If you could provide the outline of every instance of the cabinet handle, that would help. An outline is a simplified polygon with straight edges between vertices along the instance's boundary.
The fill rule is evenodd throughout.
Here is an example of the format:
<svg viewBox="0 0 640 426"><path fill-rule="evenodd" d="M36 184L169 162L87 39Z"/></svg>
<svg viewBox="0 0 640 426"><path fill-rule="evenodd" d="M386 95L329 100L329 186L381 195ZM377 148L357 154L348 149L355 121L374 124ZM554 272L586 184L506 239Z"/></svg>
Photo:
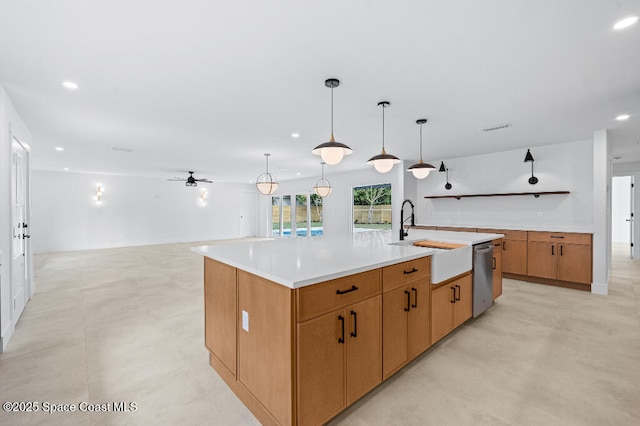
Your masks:
<svg viewBox="0 0 640 426"><path fill-rule="evenodd" d="M460 299L461 287L459 285L455 285L455 286L457 290L457 296L455 298L456 301L459 301Z"/></svg>
<svg viewBox="0 0 640 426"><path fill-rule="evenodd" d="M552 249L551 252L552 256L555 255L555 250L554 252L555 245L552 245L551 248Z"/></svg>
<svg viewBox="0 0 640 426"><path fill-rule="evenodd" d="M553 235L549 237L554 238L558 238L562 239L565 237L563 236L555 236Z"/></svg>
<svg viewBox="0 0 640 426"><path fill-rule="evenodd" d="M502 247L503 251L506 251L506 241L503 241L502 243Z"/></svg>
<svg viewBox="0 0 640 426"><path fill-rule="evenodd" d="M560 256L563 256L563 245L560 245Z"/></svg>
<svg viewBox="0 0 640 426"><path fill-rule="evenodd" d="M497 266L496 265L496 259L497 258L493 257L493 262L492 269L494 269L495 270Z"/></svg>
<svg viewBox="0 0 640 426"><path fill-rule="evenodd" d="M417 289L412 287L412 291L414 294L415 299L415 303L411 304L412 309L413 308L417 308L417 298L418 296Z"/></svg>
<svg viewBox="0 0 640 426"><path fill-rule="evenodd" d="M338 340L338 343L342 343L343 345L345 342L345 338L344 340L345 334L345 325L344 318L341 314L340 316L339 314L338 319L341 323L341 336Z"/></svg>
<svg viewBox="0 0 640 426"><path fill-rule="evenodd" d="M453 292L452 299L450 301L451 303L455 303L455 296L456 292L455 287L450 287Z"/></svg>
<svg viewBox="0 0 640 426"><path fill-rule="evenodd" d="M403 271L405 275L410 274L417 272L419 271L415 268L413 268L409 271Z"/></svg>
<svg viewBox="0 0 640 426"><path fill-rule="evenodd" d="M407 305L405 309L404 307L404 311L410 311L411 303L410 299L411 297L411 293L409 291L405 290L405 293L407 297Z"/></svg>
<svg viewBox="0 0 640 426"><path fill-rule="evenodd" d="M358 287L354 285L352 285L352 287L350 289L346 290L336 290L336 294L341 295L341 294L345 294L350 292L358 290Z"/></svg>
<svg viewBox="0 0 640 426"><path fill-rule="evenodd" d="M353 330L350 334L353 338L357 337L357 314L355 311L351 310L350 313L353 317L353 321L354 327L353 325Z"/></svg>

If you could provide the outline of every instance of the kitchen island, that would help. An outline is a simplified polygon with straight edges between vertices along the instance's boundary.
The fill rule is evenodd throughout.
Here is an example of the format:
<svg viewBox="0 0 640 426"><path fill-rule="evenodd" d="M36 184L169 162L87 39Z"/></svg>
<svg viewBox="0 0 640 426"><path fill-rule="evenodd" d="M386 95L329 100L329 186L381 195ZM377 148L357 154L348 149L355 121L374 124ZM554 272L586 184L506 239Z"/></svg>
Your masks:
<svg viewBox="0 0 640 426"><path fill-rule="evenodd" d="M319 237L280 239L216 246L196 247L192 250L205 256L205 344L210 353L210 364L263 424L320 424L329 420L407 364L431 345L431 267L456 250L415 247L410 243L415 240L432 240L450 242L468 246L501 237L494 234L412 230L410 240L403 242L392 241L390 232L371 232ZM443 264L442 277L447 270L454 274L451 278L470 276L470 260L452 268Z"/></svg>

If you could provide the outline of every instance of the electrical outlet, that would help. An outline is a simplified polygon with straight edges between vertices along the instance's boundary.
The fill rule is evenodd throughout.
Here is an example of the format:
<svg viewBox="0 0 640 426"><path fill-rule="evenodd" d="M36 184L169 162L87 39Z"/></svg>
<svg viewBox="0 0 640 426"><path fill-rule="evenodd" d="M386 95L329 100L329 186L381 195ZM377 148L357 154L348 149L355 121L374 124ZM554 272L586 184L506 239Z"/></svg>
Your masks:
<svg viewBox="0 0 640 426"><path fill-rule="evenodd" d="M544 219L544 213L540 211L539 211L537 215L538 219Z"/></svg>

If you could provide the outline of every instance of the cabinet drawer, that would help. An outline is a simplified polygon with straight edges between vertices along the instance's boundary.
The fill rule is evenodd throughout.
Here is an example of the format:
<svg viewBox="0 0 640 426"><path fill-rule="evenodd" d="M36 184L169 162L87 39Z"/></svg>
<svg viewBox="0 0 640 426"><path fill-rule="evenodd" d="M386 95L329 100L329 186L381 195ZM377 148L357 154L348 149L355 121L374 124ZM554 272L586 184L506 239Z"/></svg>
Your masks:
<svg viewBox="0 0 640 426"><path fill-rule="evenodd" d="M527 241L527 231L508 230L494 229L481 229L479 228L477 232L482 233L490 233L503 234L505 235L504 240L516 240Z"/></svg>
<svg viewBox="0 0 640 426"><path fill-rule="evenodd" d="M579 244L590 245L592 240L592 234L578 233L554 232L546 232L530 231L528 234L528 241L551 242L573 244Z"/></svg>
<svg viewBox="0 0 640 426"><path fill-rule="evenodd" d="M389 266L382 268L382 272L383 292L391 290L405 285L414 282L421 280L426 279L430 282L430 256L421 258Z"/></svg>
<svg viewBox="0 0 640 426"><path fill-rule="evenodd" d="M297 304L298 312L297 317L299 322L312 318L316 316L345 306L348 304L368 298L381 293L381 268L376 269L297 289Z"/></svg>

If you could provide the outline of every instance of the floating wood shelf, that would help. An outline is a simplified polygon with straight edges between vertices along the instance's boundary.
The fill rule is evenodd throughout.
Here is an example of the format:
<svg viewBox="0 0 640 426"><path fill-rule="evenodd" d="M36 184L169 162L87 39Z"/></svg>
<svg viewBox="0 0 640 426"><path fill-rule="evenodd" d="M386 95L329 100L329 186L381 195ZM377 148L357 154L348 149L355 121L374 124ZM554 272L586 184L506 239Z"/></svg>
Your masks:
<svg viewBox="0 0 640 426"><path fill-rule="evenodd" d="M540 191L538 192L530 192L508 193L501 193L479 194L453 195L426 196L423 198L428 199L455 198L456 199L475 197L485 197L508 196L522 196L533 195L536 199L541 195L564 194L569 194L569 191Z"/></svg>

